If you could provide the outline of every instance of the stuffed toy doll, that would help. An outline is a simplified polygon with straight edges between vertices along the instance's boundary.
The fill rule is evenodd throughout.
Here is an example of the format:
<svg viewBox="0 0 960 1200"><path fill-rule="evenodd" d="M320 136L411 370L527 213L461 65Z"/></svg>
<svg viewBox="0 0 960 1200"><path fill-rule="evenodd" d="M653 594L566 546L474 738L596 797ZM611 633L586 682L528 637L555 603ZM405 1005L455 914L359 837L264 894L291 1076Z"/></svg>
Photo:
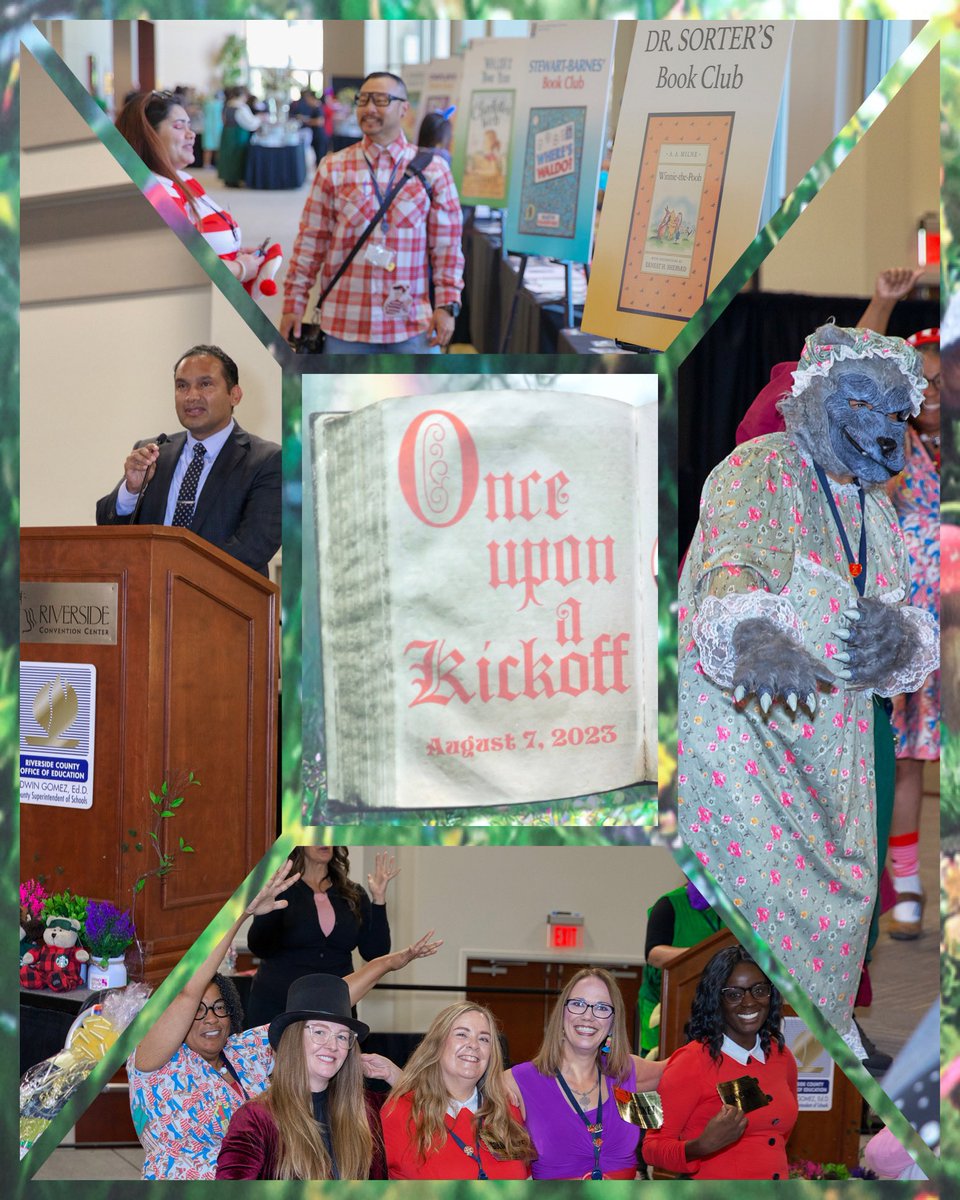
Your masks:
<svg viewBox="0 0 960 1200"><path fill-rule="evenodd" d="M275 280L283 262L282 249L279 243L273 243L261 255L262 260L257 274L251 279L244 282L243 286L251 296L255 298L259 296L270 297L276 295L278 289Z"/></svg>
<svg viewBox="0 0 960 1200"><path fill-rule="evenodd" d="M938 630L933 616L905 604L910 586L908 561L900 526L882 485L903 469L905 421L919 410L925 383L918 354L900 339L826 324L807 338L790 394L779 403L787 428L743 444L713 471L704 486L698 526L680 582L679 822L682 839L860 1058L865 1058L851 1016L878 883L873 734L873 700L916 689L938 664Z"/></svg>
<svg viewBox="0 0 960 1200"><path fill-rule="evenodd" d="M28 990L47 989L58 992L66 992L82 986L80 964L89 961L89 953L77 945L81 924L75 919L58 916L51 916L46 919L42 946L34 951L28 950L23 956L20 972L20 986Z"/></svg>

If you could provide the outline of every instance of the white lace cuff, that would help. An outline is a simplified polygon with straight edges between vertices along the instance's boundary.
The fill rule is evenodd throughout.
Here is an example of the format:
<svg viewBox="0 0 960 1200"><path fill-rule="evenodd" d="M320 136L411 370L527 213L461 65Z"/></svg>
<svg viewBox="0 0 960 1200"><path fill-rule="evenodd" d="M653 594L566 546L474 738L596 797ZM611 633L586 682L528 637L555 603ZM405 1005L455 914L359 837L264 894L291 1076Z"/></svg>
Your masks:
<svg viewBox="0 0 960 1200"><path fill-rule="evenodd" d="M909 622L919 641L919 650L911 662L877 685L874 690L878 695L890 697L919 690L930 673L940 667L939 624L932 614L916 607L904 606L898 609L902 617Z"/></svg>
<svg viewBox="0 0 960 1200"><path fill-rule="evenodd" d="M721 598L709 596L703 601L693 621L692 630L698 649L703 673L719 685L728 689L732 687L735 664L733 641L734 630L742 621L757 618L766 618L772 621L801 648L803 644L802 625L788 598L778 594L760 590L747 593L731 593Z"/></svg>

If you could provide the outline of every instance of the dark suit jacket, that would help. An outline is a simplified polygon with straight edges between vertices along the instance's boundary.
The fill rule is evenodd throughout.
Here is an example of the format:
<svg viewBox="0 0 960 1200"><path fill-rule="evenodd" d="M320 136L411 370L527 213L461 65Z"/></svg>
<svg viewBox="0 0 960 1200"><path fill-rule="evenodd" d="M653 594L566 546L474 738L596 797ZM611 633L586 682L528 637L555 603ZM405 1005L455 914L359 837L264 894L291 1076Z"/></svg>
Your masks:
<svg viewBox="0 0 960 1200"><path fill-rule="evenodd" d="M218 455L200 493L191 531L262 574L267 574L267 565L281 544L281 450L279 446L248 433L237 425ZM176 464L186 442L186 431L173 435L161 446L155 474L148 486L137 521L138 525L163 524L170 486ZM96 519L98 525L130 524L131 517L117 514L116 505L121 480L110 494L97 502ZM137 442L138 446L145 444L153 439Z"/></svg>

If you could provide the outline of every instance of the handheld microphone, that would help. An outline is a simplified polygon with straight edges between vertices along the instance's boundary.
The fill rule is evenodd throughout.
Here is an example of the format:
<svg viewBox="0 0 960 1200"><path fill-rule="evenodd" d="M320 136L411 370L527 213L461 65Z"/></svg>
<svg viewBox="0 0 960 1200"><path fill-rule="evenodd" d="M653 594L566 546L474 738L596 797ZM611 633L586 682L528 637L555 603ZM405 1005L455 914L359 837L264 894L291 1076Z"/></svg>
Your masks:
<svg viewBox="0 0 960 1200"><path fill-rule="evenodd" d="M145 474L144 480L139 490L135 507L131 515L130 522L131 525L136 524L142 504L149 482ZM170 440L165 433L161 433L156 439L156 444L158 448Z"/></svg>

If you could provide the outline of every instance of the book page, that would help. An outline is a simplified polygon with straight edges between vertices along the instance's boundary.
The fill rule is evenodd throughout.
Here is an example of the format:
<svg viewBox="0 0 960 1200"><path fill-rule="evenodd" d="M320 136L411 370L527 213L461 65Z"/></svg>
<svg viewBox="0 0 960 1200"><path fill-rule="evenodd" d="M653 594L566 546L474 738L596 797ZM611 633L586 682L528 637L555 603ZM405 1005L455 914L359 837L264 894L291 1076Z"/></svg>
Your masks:
<svg viewBox="0 0 960 1200"><path fill-rule="evenodd" d="M610 790L655 777L656 597L649 570L656 527L656 406L554 392L484 392L387 400L347 416L317 416L313 423L320 566L320 595L330 799L352 807L424 808L530 802Z"/></svg>

